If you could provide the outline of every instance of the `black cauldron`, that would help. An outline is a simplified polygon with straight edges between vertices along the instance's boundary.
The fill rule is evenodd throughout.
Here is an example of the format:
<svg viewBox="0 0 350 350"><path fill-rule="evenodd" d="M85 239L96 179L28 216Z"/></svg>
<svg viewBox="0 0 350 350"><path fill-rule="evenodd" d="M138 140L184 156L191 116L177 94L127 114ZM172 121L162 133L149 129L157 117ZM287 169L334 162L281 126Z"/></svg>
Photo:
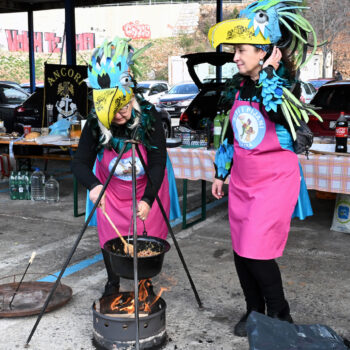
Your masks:
<svg viewBox="0 0 350 350"><path fill-rule="evenodd" d="M161 270L164 258L164 254L170 249L170 245L167 241L157 237L149 236L138 236L137 241L137 251L140 252L148 249L157 254L145 257L138 257L138 280L151 278L157 275ZM120 238L116 238L106 242L104 245L104 250L107 254L113 273L121 277L128 279L134 279L133 257L124 253L124 246ZM125 236L124 238L128 243L133 244L133 236Z"/></svg>

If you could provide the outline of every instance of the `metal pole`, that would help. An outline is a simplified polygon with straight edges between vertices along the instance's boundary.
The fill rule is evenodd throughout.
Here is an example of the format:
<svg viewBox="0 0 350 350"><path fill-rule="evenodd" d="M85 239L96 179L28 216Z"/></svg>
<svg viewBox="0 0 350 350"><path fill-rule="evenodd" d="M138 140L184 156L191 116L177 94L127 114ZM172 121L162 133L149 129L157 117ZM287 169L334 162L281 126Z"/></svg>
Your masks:
<svg viewBox="0 0 350 350"><path fill-rule="evenodd" d="M125 143L122 148L113 167L112 168L106 181L92 209L79 234L61 270L59 275L48 296L35 323L27 340L25 346L28 347L31 339L50 301L69 263L78 246L92 217L111 179L120 160L126 149L127 143Z"/></svg>
<svg viewBox="0 0 350 350"><path fill-rule="evenodd" d="M222 21L223 17L223 11L222 0L217 0L217 6L216 4L217 9L216 16L216 22L218 23ZM222 78L222 66L217 66L216 69L216 75L217 83L220 83ZM222 52L222 45L218 45L216 49L216 52Z"/></svg>
<svg viewBox="0 0 350 350"><path fill-rule="evenodd" d="M30 81L30 92L32 93L34 92L36 88L35 77L35 62L34 43L33 22L33 11L29 9L28 14L28 30L29 50L29 61Z"/></svg>
<svg viewBox="0 0 350 350"><path fill-rule="evenodd" d="M75 0L64 0L65 10L65 20L66 54L66 65L76 65L76 42L75 19Z"/></svg>
<svg viewBox="0 0 350 350"><path fill-rule="evenodd" d="M133 214L133 244L134 248L133 250L134 254L133 256L134 278L134 291L135 311L135 315L136 337L136 350L139 350L139 304L138 273L137 240L137 226L136 207L137 203L136 194L136 175L135 152L135 144L133 141L132 146L132 192Z"/></svg>
<svg viewBox="0 0 350 350"><path fill-rule="evenodd" d="M163 206L159 198L158 193L154 193L157 202L167 226L172 238L180 259L188 278L196 299L198 304L199 308L203 308L203 306L191 276L184 259L181 251L174 234ZM153 184L149 174L147 166L139 149L138 145L136 145L136 149L140 160L142 164L146 174L147 178L151 185L154 191L154 189Z"/></svg>

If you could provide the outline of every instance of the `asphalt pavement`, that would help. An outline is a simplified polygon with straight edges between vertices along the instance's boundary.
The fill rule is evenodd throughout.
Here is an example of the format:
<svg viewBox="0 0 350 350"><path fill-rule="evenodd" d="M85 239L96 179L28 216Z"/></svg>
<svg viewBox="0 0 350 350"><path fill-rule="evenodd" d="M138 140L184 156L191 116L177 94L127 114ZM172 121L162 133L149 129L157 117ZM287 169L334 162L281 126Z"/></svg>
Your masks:
<svg viewBox="0 0 350 350"><path fill-rule="evenodd" d="M233 327L244 311L244 300L234 268L227 213L227 200L222 201L208 210L206 220L184 230L173 222L175 235L204 307L200 310L170 235L171 250L166 254L161 274L152 279L156 293L162 287L168 288L161 297L167 302L166 319L167 342L162 349L169 350L209 349L214 350L249 350L248 339L233 336ZM334 200L323 200L316 198L314 190L310 192L315 215L303 221L293 220L287 246L283 257L278 260L282 273L286 296L290 303L292 315L296 324L324 324L330 327L340 336L350 339L350 265L349 261L350 235L330 230L334 208ZM29 271L25 281L50 280L51 275L59 272L71 249L83 225L83 217L73 217L73 185L68 162L51 162L47 172L54 175L60 184L60 201L55 204L18 200L10 200L6 181L0 181L0 239L0 284L10 283L16 273L18 279L25 270L32 252L36 251L37 255ZM95 349L92 343L93 320L92 315L92 303L101 296L106 279L95 227L90 227L86 231L61 282L73 288L73 297L66 305L43 316L30 342L30 350L90 350ZM0 319L0 350L15 350L23 348L38 316L25 317ZM195 213L200 206L200 182L189 181L189 212ZM84 209L85 189L79 187L79 211ZM121 290L132 290L132 281L122 280ZM207 188L207 201L213 203L208 183ZM181 204L182 181L177 181Z"/></svg>

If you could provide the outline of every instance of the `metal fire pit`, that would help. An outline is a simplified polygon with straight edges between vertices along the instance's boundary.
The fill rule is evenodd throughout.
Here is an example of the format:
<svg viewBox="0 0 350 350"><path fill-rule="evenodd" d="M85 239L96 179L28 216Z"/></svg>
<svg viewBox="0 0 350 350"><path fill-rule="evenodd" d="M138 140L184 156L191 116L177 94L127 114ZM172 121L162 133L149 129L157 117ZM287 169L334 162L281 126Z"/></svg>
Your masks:
<svg viewBox="0 0 350 350"><path fill-rule="evenodd" d="M95 343L103 349L109 350L116 349L130 349L134 347L135 343L136 331L135 318L126 318L122 315L117 313L113 314L113 311L107 313L106 303L110 304L112 300L120 294L130 294L130 292L122 292L117 295L111 297L103 298L93 304L92 308L93 314L93 334ZM139 341L140 349L153 349L163 345L166 339L166 332L165 328L166 320L165 314L166 308L166 302L160 297L149 315L139 317Z"/></svg>
<svg viewBox="0 0 350 350"><path fill-rule="evenodd" d="M39 314L54 284L50 282L23 282L16 294L10 310L9 304L18 285L18 283L9 283L0 285L0 317L18 317ZM60 284L57 288L46 310L48 312L58 308L66 304L72 298L72 289L66 285Z"/></svg>

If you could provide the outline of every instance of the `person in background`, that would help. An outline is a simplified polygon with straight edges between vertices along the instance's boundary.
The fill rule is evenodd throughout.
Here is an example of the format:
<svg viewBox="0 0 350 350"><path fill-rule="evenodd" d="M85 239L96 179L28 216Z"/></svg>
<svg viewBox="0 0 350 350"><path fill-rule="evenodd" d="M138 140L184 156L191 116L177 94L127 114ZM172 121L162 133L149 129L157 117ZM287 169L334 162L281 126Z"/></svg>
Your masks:
<svg viewBox="0 0 350 350"><path fill-rule="evenodd" d="M77 150L72 163L72 170L77 179L89 190L89 198L94 204L100 194L104 184L126 140L133 139L140 141L139 147L146 163L154 186L155 193L157 193L168 216L170 208L169 187L166 166L167 157L166 148L166 142L160 116L153 105L143 99L142 95L138 93L135 77L137 72L134 66L137 62L137 58L144 50L135 51L127 39L116 38L111 42L105 42L94 51L88 69L88 81L93 89L94 110L89 116L83 130ZM97 214L97 226L99 238L108 277L103 296L119 292L120 279L113 272L106 253L103 248L106 241L116 238L116 234L105 216L104 211L108 214L122 235L132 234L132 180L131 167L132 155L131 144L128 142L126 149L96 210ZM145 225L148 235L166 239L168 231L167 225L155 200L155 196L140 160L136 153L137 201L137 233L142 234ZM91 213L88 208L87 214Z"/></svg>
<svg viewBox="0 0 350 350"><path fill-rule="evenodd" d="M336 80L342 80L343 78L342 79L342 74L337 70L335 70L335 74L334 75Z"/></svg>
<svg viewBox="0 0 350 350"><path fill-rule="evenodd" d="M230 175L228 190L228 210L235 266L246 302L246 311L234 328L234 335L247 337L246 322L251 312L267 313L268 316L289 322L293 322L285 295L280 270L275 259L282 256L287 241L292 215L296 215L302 219L313 214L298 158L293 149L293 142L296 138L296 128L302 115L301 108L315 114L295 97L291 91L296 85L296 72L294 63L290 59L288 47L291 46L303 51L303 27L288 33L288 28L279 31L279 10L285 15L289 13L295 18L301 15L297 5L292 1L276 1L260 0L253 3L240 13L240 18L218 23L210 29L208 36L213 47L222 44L233 45L235 62L239 72L228 81L218 109L230 109L228 129L223 131L226 136L216 153L215 164L215 179L212 186L212 195L219 200L224 194L223 186L226 178ZM298 32L302 33L300 38L292 36ZM296 64L300 66L302 62L297 60ZM295 21L296 26L302 21Z"/></svg>

